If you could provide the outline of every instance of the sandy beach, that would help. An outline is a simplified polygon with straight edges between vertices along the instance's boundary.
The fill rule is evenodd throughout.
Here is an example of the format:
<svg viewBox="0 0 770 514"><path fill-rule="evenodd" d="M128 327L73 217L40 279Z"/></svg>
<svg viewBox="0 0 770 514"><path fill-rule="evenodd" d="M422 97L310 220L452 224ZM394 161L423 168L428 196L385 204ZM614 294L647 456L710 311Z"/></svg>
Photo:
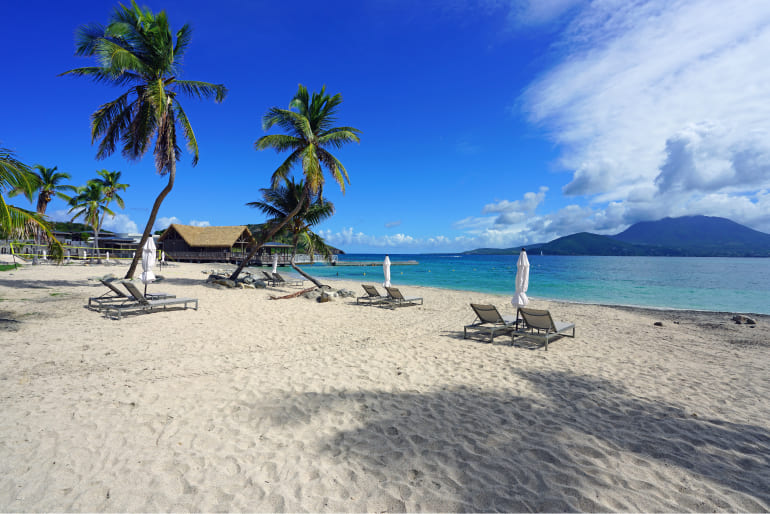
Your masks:
<svg viewBox="0 0 770 514"><path fill-rule="evenodd" d="M205 284L207 264L182 264L157 272L165 278L148 289L199 299L199 310L171 310L111 319L86 307L87 299L107 291L94 277L125 274L125 266L29 266L0 273L0 511L271 511L368 512L415 511L770 511L770 316L755 316L756 326L732 323L731 314L651 310L542 301L533 293L532 307L550 309L555 318L577 324L577 337L555 340L548 348L510 345L510 337L498 336L493 345L478 339L463 339L463 325L474 321L469 302L495 304L504 314L514 314L509 297L402 285L402 293L424 297L424 305L390 309L356 305L354 297L319 303L303 298L271 300L296 288L220 289ZM328 283L363 295L360 281Z"/></svg>

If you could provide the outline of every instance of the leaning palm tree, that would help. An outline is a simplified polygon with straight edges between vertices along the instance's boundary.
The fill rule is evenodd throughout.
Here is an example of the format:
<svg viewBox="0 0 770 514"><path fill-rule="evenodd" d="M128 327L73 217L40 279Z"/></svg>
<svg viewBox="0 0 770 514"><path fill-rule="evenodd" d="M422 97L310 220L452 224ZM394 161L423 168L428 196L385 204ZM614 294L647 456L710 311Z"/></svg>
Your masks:
<svg viewBox="0 0 770 514"><path fill-rule="evenodd" d="M256 141L255 146L257 150L273 149L277 152L290 151L289 156L272 174L272 185L275 189L296 165L301 165L305 186L301 200L291 212L286 213L286 217L274 223L229 278L234 281L246 265L254 256L262 245L278 233L287 222L315 198L322 198L324 182L324 168L330 173L344 193L346 183L349 179L346 169L338 159L329 152L329 148L340 149L344 144L355 141L360 142L359 135L361 131L352 127L334 127L337 108L342 102L342 94L326 95L324 85L319 93L313 93L312 97L301 83L287 110L276 107L270 108L263 118L263 129L267 130L276 125L287 133L263 136Z"/></svg>
<svg viewBox="0 0 770 514"><path fill-rule="evenodd" d="M181 95L202 99L213 98L218 104L225 98L227 91L224 85L179 79L182 58L191 40L192 29L186 24L178 31L174 42L166 12L153 13L148 9L141 10L133 0L130 7L121 5L114 10L107 26L92 24L81 26L76 33L76 56L95 56L100 65L75 69L62 73L85 77L117 86L130 86L126 92L113 101L103 104L91 116L92 143L101 137L96 157L102 159L112 154L118 145L122 146L122 154L129 160L139 160L153 146L156 169L161 176L168 175L168 183L155 200L137 250L125 278L132 278L141 257L142 249L151 232L161 204L173 187L176 174L176 163L182 154L177 142L177 128L181 129L189 150L193 154L192 165L196 166L199 156L198 144L189 120L176 96Z"/></svg>
<svg viewBox="0 0 770 514"><path fill-rule="evenodd" d="M300 205L300 209L283 227L279 234L287 234L291 239L292 251L290 264L294 270L320 288L324 286L297 266L295 260L299 244L302 242L304 251L310 255L312 261L316 253L321 253L327 260L331 260L331 249L326 245L321 237L311 231L311 227L330 217L334 214L334 205L330 202L321 197L309 204L304 201L306 190L306 185L301 179L298 183L292 179L285 179L285 184L274 188L261 189L263 200L246 204L251 207L257 208L269 217L267 227L273 226L283 220Z"/></svg>
<svg viewBox="0 0 770 514"><path fill-rule="evenodd" d="M48 224L42 215L17 207L7 204L2 192L20 191L31 201L40 184L38 179L28 166L17 159L12 151L0 146L0 232L7 238L17 237L22 238L39 231L43 232L49 242L49 249L52 258L60 260L63 255L63 249L52 233Z"/></svg>
<svg viewBox="0 0 770 514"><path fill-rule="evenodd" d="M108 214L114 216L114 212L107 207L107 200L104 187L98 180L91 180L84 186L77 188L77 194L71 198L70 203L71 208L70 213L74 212L72 220L82 217L85 223L89 225L93 229L94 235L94 248L98 259L99 253L99 246L98 241L99 233L104 217Z"/></svg>

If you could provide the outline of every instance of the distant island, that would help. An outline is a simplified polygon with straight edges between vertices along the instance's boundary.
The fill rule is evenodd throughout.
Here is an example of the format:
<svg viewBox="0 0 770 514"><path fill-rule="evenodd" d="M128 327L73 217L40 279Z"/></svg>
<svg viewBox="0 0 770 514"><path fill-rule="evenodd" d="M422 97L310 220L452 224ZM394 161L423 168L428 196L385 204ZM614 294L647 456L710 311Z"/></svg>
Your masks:
<svg viewBox="0 0 770 514"><path fill-rule="evenodd" d="M770 257L770 235L754 230L725 218L702 216L686 216L675 218L666 218L656 221L648 221L636 223L621 233L610 236L583 232L561 237L547 243L527 245L527 250L531 253L537 252L546 255L623 256L675 256L698 257ZM518 254L521 246L503 249L482 248L464 252L464 254L486 255L493 254Z"/></svg>

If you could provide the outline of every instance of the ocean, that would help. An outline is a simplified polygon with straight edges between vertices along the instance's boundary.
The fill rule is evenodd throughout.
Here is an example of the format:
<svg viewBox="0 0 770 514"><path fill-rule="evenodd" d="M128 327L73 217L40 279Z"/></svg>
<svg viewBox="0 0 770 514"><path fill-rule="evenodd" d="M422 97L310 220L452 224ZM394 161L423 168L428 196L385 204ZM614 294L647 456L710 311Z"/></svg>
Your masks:
<svg viewBox="0 0 770 514"><path fill-rule="evenodd" d="M578 302L678 309L770 314L770 259L740 258L634 257L547 256L528 254L531 266L528 296L532 299L540 298ZM389 254L392 262L415 260L418 265L394 265L391 269L391 283L396 286L416 285L510 295L514 293L517 255L402 254ZM317 264L303 266L311 275L352 280L380 285L383 281L382 267ZM339 256L341 261L382 261L386 254L348 254Z"/></svg>

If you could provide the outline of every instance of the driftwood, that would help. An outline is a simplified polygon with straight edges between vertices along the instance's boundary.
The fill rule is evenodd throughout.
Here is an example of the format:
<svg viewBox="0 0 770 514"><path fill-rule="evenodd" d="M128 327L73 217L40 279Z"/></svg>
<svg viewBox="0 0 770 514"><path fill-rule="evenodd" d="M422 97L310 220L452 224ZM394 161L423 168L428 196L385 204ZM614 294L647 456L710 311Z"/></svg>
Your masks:
<svg viewBox="0 0 770 514"><path fill-rule="evenodd" d="M289 299L297 297L303 294L314 290L318 288L314 285L315 286L293 293L285 296L277 297L271 295L270 298L272 300Z"/></svg>

